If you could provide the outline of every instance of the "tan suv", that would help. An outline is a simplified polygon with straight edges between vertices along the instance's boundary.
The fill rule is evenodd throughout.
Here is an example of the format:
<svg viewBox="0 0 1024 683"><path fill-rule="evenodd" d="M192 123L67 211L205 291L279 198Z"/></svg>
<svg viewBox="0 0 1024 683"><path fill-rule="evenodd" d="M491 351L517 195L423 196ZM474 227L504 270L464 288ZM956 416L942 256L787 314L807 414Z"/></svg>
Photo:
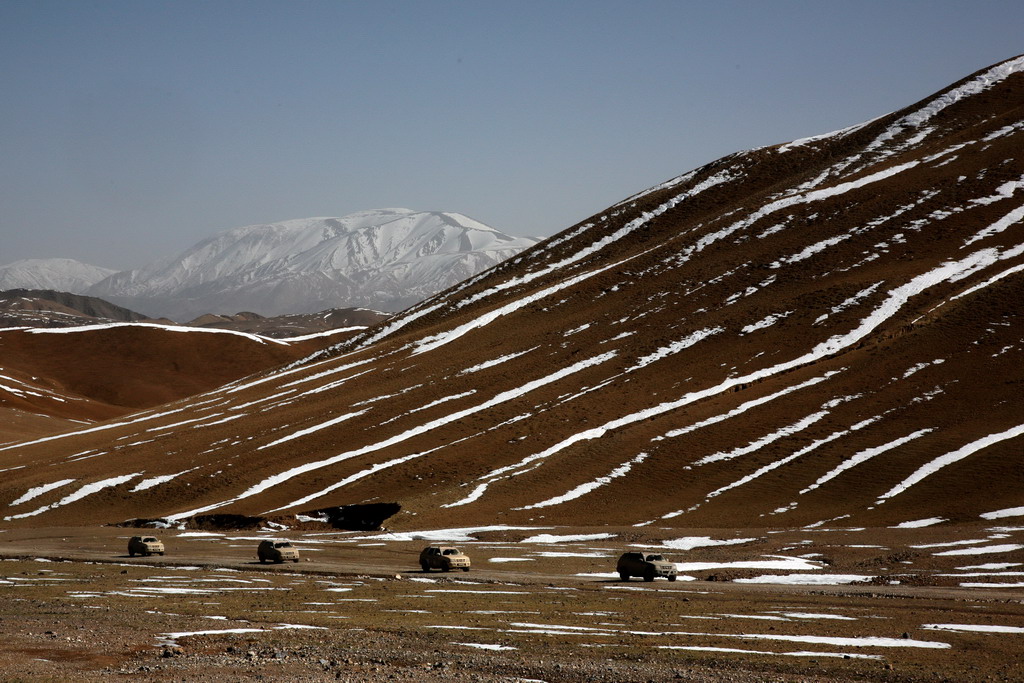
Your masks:
<svg viewBox="0 0 1024 683"><path fill-rule="evenodd" d="M158 538L151 536L132 536L128 543L128 552L130 557L134 557L137 554L144 556L148 556L154 554L165 555L165 550L164 545Z"/></svg>
<svg viewBox="0 0 1024 683"><path fill-rule="evenodd" d="M294 562L299 562L299 551L289 541L283 540L272 540L268 539L261 541L258 547L258 557L261 564L270 561L277 563L281 563L286 560L290 560Z"/></svg>
<svg viewBox="0 0 1024 683"><path fill-rule="evenodd" d="M470 571L471 563L470 558L457 548L449 546L429 546L420 551L420 564L423 571L428 572L432 569L439 569L446 572L455 569L461 569L466 572Z"/></svg>
<svg viewBox="0 0 1024 683"><path fill-rule="evenodd" d="M677 570L674 563L664 560L663 556L655 553L633 552L626 552L619 559L617 563L617 571L622 581L627 581L632 576L642 577L647 582L653 581L655 577L664 577L671 581L675 581L677 576Z"/></svg>

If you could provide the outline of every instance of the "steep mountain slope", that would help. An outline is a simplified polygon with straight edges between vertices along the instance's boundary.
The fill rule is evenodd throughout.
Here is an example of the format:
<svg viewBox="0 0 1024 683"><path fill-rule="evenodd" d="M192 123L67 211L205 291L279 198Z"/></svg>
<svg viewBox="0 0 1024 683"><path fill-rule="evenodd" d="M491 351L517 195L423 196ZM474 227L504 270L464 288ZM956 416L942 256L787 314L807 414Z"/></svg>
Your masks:
<svg viewBox="0 0 1024 683"><path fill-rule="evenodd" d="M404 511L387 523L392 529L479 524L655 525L677 527L806 525L831 520L874 527L933 517L956 522L1024 505L1024 418L1020 411L1024 375L1024 155L1024 57L976 73L931 98L865 124L789 144L737 153L650 189L308 361L72 435L0 447L0 467L13 468L0 483L0 507L8 524L98 523L133 517L182 519L201 514L282 515L362 502L398 501Z"/></svg>
<svg viewBox="0 0 1024 683"><path fill-rule="evenodd" d="M458 213L414 212L404 208L360 212L341 218L312 218L238 228L215 235L176 256L136 270L116 274L90 288L89 293L131 307L180 320L207 313L253 311L265 315L313 312L342 305L394 311L417 302L522 251L538 240L509 236Z"/></svg>
<svg viewBox="0 0 1024 683"><path fill-rule="evenodd" d="M73 292L82 292L93 285L115 273L115 270L86 264L73 259L61 258L31 259L20 260L0 267L0 290L19 289L68 291Z"/></svg>

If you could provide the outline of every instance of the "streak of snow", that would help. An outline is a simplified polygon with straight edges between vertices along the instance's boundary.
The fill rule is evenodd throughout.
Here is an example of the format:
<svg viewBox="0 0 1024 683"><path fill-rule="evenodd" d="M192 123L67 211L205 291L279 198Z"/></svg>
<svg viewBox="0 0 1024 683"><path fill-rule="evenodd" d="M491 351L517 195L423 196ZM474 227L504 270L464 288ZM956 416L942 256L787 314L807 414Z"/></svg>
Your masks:
<svg viewBox="0 0 1024 683"><path fill-rule="evenodd" d="M625 372L633 371L643 367L649 364L680 352L709 337L722 332L725 329L721 327L715 327L695 331L679 341L673 342L667 346L658 349L654 352L648 355L638 359L634 365L626 369Z"/></svg>
<svg viewBox="0 0 1024 683"><path fill-rule="evenodd" d="M890 528L904 529L909 528L921 528L935 525L948 521L947 519L940 517L929 518L909 521L898 524Z"/></svg>
<svg viewBox="0 0 1024 683"><path fill-rule="evenodd" d="M769 327L792 314L792 310L787 312L778 314L771 314L759 321L746 326L741 329L741 334L748 334L757 330Z"/></svg>
<svg viewBox="0 0 1024 683"><path fill-rule="evenodd" d="M755 541L758 538L715 539L705 536L691 536L668 540L662 542L660 547L664 547L679 550L690 550L700 547L718 546L742 544Z"/></svg>
<svg viewBox="0 0 1024 683"><path fill-rule="evenodd" d="M855 454L821 477L812 484L798 492L802 495L819 487L844 472L892 449L900 446L933 431L931 428L925 428L877 447L866 449ZM901 528L908 528L901 525ZM943 520L935 518L939 521Z"/></svg>
<svg viewBox="0 0 1024 683"><path fill-rule="evenodd" d="M866 575L838 574L791 574L787 575L764 575L756 577L735 579L735 583L779 584L790 585L840 585L869 580L873 577Z"/></svg>
<svg viewBox="0 0 1024 683"><path fill-rule="evenodd" d="M86 497L103 489L113 487L125 483L143 473L140 472L131 474L118 476L87 484L55 503L41 507L31 512L4 517L6 521L34 516L51 509L64 506Z"/></svg>
<svg viewBox="0 0 1024 683"><path fill-rule="evenodd" d="M1008 508L981 514L980 517L989 520L999 519L1007 517L1013 517L1024 516L1024 506L1020 507Z"/></svg>
<svg viewBox="0 0 1024 683"><path fill-rule="evenodd" d="M540 534L523 539L520 543L539 543L550 544L568 542L575 542L599 540L614 538L616 534L608 533L597 533L593 534L560 535L546 534Z"/></svg>
<svg viewBox="0 0 1024 683"><path fill-rule="evenodd" d="M754 452L775 441L801 431L829 415L829 411L819 411L803 418L792 424L782 428L750 443L745 446L726 452L719 452L704 457L694 462L695 467L720 461L733 459Z"/></svg>
<svg viewBox="0 0 1024 683"><path fill-rule="evenodd" d="M183 411L184 407L167 411L147 414L127 420L112 423L108 423L80 430L43 437L30 441L22 442L0 447L0 451L29 446L64 438L90 433L107 430L155 419Z"/></svg>
<svg viewBox="0 0 1024 683"><path fill-rule="evenodd" d="M989 554L1011 552L1024 549L1024 545L1020 544L999 544L995 545L987 546L964 548L933 553L937 556L951 556L972 555Z"/></svg>
<svg viewBox="0 0 1024 683"><path fill-rule="evenodd" d="M1024 627L1009 626L988 624L923 624L920 628L931 630L938 630L958 632L993 633L1018 634L1024 634Z"/></svg>
<svg viewBox="0 0 1024 683"><path fill-rule="evenodd" d="M367 411L363 410L344 414L322 423L298 431L257 448L259 450L272 447L280 444L330 427L363 414Z"/></svg>
<svg viewBox="0 0 1024 683"><path fill-rule="evenodd" d="M529 349L513 353L472 366L464 369L457 374L461 375L469 374L480 371L495 366L531 352L539 347L536 346Z"/></svg>
<svg viewBox="0 0 1024 683"><path fill-rule="evenodd" d="M871 655L859 653L837 653L810 651L778 652L753 650L738 648L733 648L710 646L661 645L659 649L715 652L760 655L806 657L824 657L870 659L878 660L884 658L880 655Z"/></svg>
<svg viewBox="0 0 1024 683"><path fill-rule="evenodd" d="M10 503L9 506L13 506L21 504L52 490L58 488L75 481L75 479L64 479L59 481L53 482L29 489L26 493Z"/></svg>
<svg viewBox="0 0 1024 683"><path fill-rule="evenodd" d="M192 471L198 468L193 468L172 474L158 476L145 479L141 481L128 492L132 493L142 491L170 481L181 475Z"/></svg>
<svg viewBox="0 0 1024 683"><path fill-rule="evenodd" d="M545 500L537 503L512 509L519 510L534 509L556 505L579 498L609 483L613 480L624 476L629 473L633 466L642 463L647 457L648 453L640 453L634 458L615 469L610 473L597 479L580 485L563 494Z"/></svg>
<svg viewBox="0 0 1024 683"><path fill-rule="evenodd" d="M1004 441L1024 435L1024 425L1020 425L1003 432L989 435L974 441L956 450L934 459L922 466L918 470L888 491L880 496L878 503L882 503L899 494L945 467L960 461L981 450Z"/></svg>
<svg viewBox="0 0 1024 683"><path fill-rule="evenodd" d="M142 328L159 329L172 332L203 334L226 334L246 338L264 344L273 344L288 346L287 342L272 338L238 331L215 328L202 328L182 326L163 325L151 323L134 322L130 323L115 323L59 328L33 328L25 331L32 334L70 334L109 329L132 328Z"/></svg>

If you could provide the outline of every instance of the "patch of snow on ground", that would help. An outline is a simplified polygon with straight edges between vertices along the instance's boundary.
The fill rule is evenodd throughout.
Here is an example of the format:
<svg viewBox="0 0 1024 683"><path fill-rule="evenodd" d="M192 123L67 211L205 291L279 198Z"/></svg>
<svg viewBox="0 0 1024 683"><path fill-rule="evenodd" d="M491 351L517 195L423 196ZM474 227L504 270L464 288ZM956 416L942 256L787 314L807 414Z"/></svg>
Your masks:
<svg viewBox="0 0 1024 683"><path fill-rule="evenodd" d="M488 558L488 562L495 563L525 562L534 560L531 558L516 558L496 557Z"/></svg>
<svg viewBox="0 0 1024 683"><path fill-rule="evenodd" d="M373 535L353 537L353 540L371 539L389 541L408 541L419 540L443 542L463 542L476 540L473 534L491 531L519 530L528 531L543 529L551 527L524 527L499 525L472 527L400 532L387 532Z"/></svg>
<svg viewBox="0 0 1024 683"><path fill-rule="evenodd" d="M657 647L660 649L715 652L743 654L783 656L806 657L824 657L870 659L878 660L884 658L880 655L870 655L858 653L836 653L807 651L779 652L763 651L734 648L706 646L663 645Z"/></svg>
<svg viewBox="0 0 1024 683"><path fill-rule="evenodd" d="M752 569L802 571L819 570L825 565L803 558L790 558L776 555L775 559L763 560L747 560L716 562L676 562L677 571L684 572L691 572L722 569Z"/></svg>
<svg viewBox="0 0 1024 683"><path fill-rule="evenodd" d="M869 580L872 576L863 575L841 574L791 574L787 575L763 575L758 577L734 579L735 583L781 584L790 585L840 585Z"/></svg>
<svg viewBox="0 0 1024 683"><path fill-rule="evenodd" d="M516 650L516 647L497 644L473 643L456 642L452 644L480 649L498 651Z"/></svg>
<svg viewBox="0 0 1024 683"><path fill-rule="evenodd" d="M909 521L900 523L889 528L905 529L908 528L921 528L935 525L948 521L947 519L939 517L929 518Z"/></svg>
<svg viewBox="0 0 1024 683"><path fill-rule="evenodd" d="M693 536L663 541L660 547L670 548L677 550L690 550L700 547L731 545L741 544L751 542L758 540L757 538L749 538L727 539L716 540L706 536L697 537Z"/></svg>
<svg viewBox="0 0 1024 683"><path fill-rule="evenodd" d="M1024 545L1020 544L999 544L995 545L987 546L964 548L933 553L937 556L952 556L989 554L1011 552L1024 549Z"/></svg>
<svg viewBox="0 0 1024 683"><path fill-rule="evenodd" d="M993 633L1024 634L1024 627L993 625L955 624L923 624L920 628L931 630L938 630L958 632Z"/></svg>
<svg viewBox="0 0 1024 683"><path fill-rule="evenodd" d="M1008 508L981 514L980 517L987 520L993 520L1008 517L1013 517L1024 516L1024 507L1017 507L1013 508Z"/></svg>
<svg viewBox="0 0 1024 683"><path fill-rule="evenodd" d="M523 539L520 543L539 543L550 544L568 542L573 542L599 540L614 538L616 534L608 533L597 533L595 534L566 535L540 534Z"/></svg>

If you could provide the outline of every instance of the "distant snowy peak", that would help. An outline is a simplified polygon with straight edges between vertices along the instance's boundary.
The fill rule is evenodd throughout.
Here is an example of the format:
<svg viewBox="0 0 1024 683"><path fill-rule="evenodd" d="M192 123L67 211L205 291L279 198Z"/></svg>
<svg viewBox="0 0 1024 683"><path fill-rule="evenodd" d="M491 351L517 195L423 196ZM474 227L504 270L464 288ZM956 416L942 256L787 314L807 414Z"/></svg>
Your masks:
<svg viewBox="0 0 1024 683"><path fill-rule="evenodd" d="M253 310L265 315L309 312L337 306L362 306L384 310L399 310L494 265L537 243L536 239L510 236L460 213L420 212L399 208L357 212L340 218L320 217L246 226L227 230L202 241L174 258L160 260L140 269L116 274L95 286L89 293L179 319L202 314Z"/></svg>
<svg viewBox="0 0 1024 683"><path fill-rule="evenodd" d="M13 289L50 290L75 293L80 293L116 272L114 270L91 265L76 260L64 258L51 258L47 259L30 259L20 260L0 267L0 291Z"/></svg>

